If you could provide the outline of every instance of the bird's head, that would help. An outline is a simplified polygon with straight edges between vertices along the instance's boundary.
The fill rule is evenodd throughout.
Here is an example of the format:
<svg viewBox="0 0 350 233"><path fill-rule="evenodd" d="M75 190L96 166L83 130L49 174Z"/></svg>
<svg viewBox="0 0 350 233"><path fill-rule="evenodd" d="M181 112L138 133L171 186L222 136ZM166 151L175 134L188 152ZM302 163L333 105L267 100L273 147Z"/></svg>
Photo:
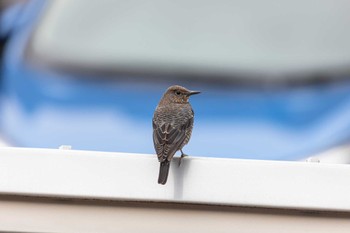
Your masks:
<svg viewBox="0 0 350 233"><path fill-rule="evenodd" d="M164 99L166 102L177 103L188 103L189 97L192 95L201 93L198 91L193 91L189 90L184 87L177 85L173 85L168 88L163 97L163 101Z"/></svg>

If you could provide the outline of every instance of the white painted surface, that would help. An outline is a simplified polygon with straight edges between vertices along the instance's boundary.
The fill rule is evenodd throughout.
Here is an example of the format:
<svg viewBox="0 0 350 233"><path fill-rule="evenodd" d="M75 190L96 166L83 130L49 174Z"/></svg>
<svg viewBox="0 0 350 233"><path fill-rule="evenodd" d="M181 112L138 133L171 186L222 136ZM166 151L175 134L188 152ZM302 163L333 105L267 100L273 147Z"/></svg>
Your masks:
<svg viewBox="0 0 350 233"><path fill-rule="evenodd" d="M177 163L173 163L171 167L168 182L165 186L157 184L158 169L159 163L154 155L111 153L88 151L48 149L13 148L0 148L0 194L13 194L22 195L72 197L119 200L158 201L171 202L200 203L239 206L249 206L319 210L329 210L350 211L350 189L348 184L350 179L350 169L349 165L297 162L259 161L192 157L184 159L181 167L177 167Z"/></svg>
<svg viewBox="0 0 350 233"><path fill-rule="evenodd" d="M230 233L234 232L243 233L324 233L349 233L350 223L349 219L341 215L324 216L317 213L312 215L299 212L295 214L289 214L278 212L272 212L268 209L258 212L241 211L233 208L228 211L226 207L221 208L217 206L210 210L190 207L184 208L169 208L159 207L154 203L141 207L133 206L103 205L75 204L71 202L42 202L6 201L0 200L0 232L40 232L47 233L51 232L68 233L114 233L118 232L137 233L187 233L191 232L210 233Z"/></svg>

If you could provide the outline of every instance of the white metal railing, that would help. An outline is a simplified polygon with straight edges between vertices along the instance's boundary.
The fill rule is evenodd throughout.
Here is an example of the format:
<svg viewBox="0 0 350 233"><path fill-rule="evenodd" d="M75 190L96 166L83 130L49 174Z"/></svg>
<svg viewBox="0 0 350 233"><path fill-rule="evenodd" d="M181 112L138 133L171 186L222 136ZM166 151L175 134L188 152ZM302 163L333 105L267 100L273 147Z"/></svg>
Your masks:
<svg viewBox="0 0 350 233"><path fill-rule="evenodd" d="M176 161L171 165L168 182L164 186L157 183L159 164L155 155L115 153L88 151L49 149L17 148L5 147L0 149L0 194L9 194L54 197L92 198L97 199L151 201L212 204L217 205L266 207L273 208L287 208L309 210L350 211L348 182L350 178L350 170L348 165L338 164L274 161L266 161L231 159L189 157L184 159L182 165L178 168Z"/></svg>

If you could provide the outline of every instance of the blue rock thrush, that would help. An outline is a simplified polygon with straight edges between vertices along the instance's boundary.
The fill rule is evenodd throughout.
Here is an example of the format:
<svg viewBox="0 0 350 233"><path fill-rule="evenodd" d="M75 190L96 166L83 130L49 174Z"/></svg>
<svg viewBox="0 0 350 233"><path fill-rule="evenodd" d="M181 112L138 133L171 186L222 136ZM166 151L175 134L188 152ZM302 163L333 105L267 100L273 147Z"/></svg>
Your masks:
<svg viewBox="0 0 350 233"><path fill-rule="evenodd" d="M167 89L159 103L154 113L153 120L153 139L154 145L160 164L158 183L164 185L167 181L170 163L175 153L179 150L181 151L181 157L179 163L181 163L181 159L186 156L181 149L189 142L193 127L194 117L194 113L188 99L191 95L201 93L198 91L192 91L178 85L174 85Z"/></svg>

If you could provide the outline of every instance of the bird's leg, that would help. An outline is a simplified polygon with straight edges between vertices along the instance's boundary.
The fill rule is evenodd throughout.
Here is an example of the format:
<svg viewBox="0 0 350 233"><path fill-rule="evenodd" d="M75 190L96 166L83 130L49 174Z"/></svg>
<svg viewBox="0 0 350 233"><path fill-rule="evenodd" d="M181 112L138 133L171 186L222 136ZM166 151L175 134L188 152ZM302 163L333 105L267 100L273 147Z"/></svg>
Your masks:
<svg viewBox="0 0 350 233"><path fill-rule="evenodd" d="M189 156L187 154L183 153L182 149L180 149L181 153L181 157L180 157L178 166L182 165L181 164L181 161L183 158Z"/></svg>

